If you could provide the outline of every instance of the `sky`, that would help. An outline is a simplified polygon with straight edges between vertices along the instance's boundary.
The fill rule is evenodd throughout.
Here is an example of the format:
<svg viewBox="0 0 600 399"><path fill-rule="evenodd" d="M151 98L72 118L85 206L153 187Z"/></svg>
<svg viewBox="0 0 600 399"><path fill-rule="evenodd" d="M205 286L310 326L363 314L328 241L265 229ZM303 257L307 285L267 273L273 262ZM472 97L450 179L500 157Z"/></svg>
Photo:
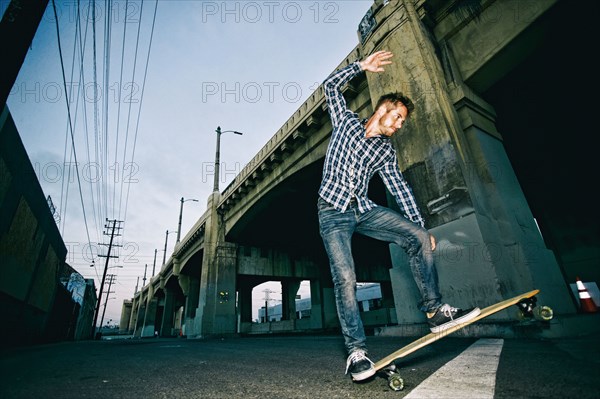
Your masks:
<svg viewBox="0 0 600 399"><path fill-rule="evenodd" d="M373 0L317 1L237 1L163 0L96 2L84 0L51 0L7 102L45 195L50 196L57 210L57 223L68 251L67 262L86 278L94 278L98 289L104 266L107 245L109 238L106 219L123 221L113 254L120 257L110 259L108 273L117 275L109 296L104 322L119 323L123 301L132 298L136 288L141 289L145 270L148 279L162 268L166 237L168 260L175 245L182 196L184 201L181 230L182 239L206 209L207 200L213 188L216 136L215 129L241 131L243 135L224 133L221 138L221 192L358 43L357 27ZM280 293L277 285L255 288L254 303L264 304L265 289L269 289L274 306ZM299 295L308 296L308 285L303 283ZM0 0L0 9L3 13L9 1Z"/></svg>

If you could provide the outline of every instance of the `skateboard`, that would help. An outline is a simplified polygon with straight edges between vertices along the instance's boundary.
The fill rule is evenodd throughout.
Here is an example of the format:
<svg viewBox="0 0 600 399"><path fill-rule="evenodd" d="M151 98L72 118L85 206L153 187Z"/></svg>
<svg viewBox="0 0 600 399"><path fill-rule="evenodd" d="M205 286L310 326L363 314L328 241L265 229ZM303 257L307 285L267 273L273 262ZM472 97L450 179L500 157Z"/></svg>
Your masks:
<svg viewBox="0 0 600 399"><path fill-rule="evenodd" d="M549 321L553 315L552 309L546 306L536 307L537 298L534 296L540 292L536 289L503 301L482 309L478 316L464 323L458 324L438 333L430 333L383 358L375 363L374 367L377 373L387 378L389 387L395 391L401 391L404 387L404 382L397 370L395 361L412 353L469 325L475 322L509 307L513 305L517 305L519 309L519 319L529 319L534 318L538 320Z"/></svg>

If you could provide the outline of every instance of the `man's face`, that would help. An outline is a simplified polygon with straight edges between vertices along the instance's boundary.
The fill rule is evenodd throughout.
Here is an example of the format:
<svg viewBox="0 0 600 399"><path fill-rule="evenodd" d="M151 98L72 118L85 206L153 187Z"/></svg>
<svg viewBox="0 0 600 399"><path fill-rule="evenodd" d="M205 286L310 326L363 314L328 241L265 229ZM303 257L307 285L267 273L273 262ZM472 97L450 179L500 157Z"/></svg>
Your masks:
<svg viewBox="0 0 600 399"><path fill-rule="evenodd" d="M385 107L385 113L380 117L379 124L382 134L389 137L393 135L396 131L400 129L405 121L408 115L408 109L403 104L399 103L395 105L393 104L384 104L383 107Z"/></svg>

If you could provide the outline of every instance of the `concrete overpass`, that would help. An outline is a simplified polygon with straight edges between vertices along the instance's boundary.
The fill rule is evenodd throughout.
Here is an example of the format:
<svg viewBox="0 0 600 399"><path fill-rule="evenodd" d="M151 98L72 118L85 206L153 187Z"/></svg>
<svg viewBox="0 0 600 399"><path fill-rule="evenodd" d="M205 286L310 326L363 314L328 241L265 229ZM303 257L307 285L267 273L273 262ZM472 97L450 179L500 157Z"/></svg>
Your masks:
<svg viewBox="0 0 600 399"><path fill-rule="evenodd" d="M491 304L533 288L541 289L540 301L553 307L558 316L577 312L567 284L570 275L589 269L580 262L558 262L555 253L568 254L556 243L549 249L547 236L554 236L561 226L550 227L559 218L534 209L545 209L543 197L524 193L523 176L527 176L527 168L515 171L512 165L520 159L509 150L508 137L515 143L531 134L526 125L527 104L512 125L504 122L511 119L512 92L521 80L533 79L539 71L531 71L531 65L553 59L547 43L553 26L565 15L580 14L564 1L483 0L470 2L427 0L376 1L360 24L358 46L340 63L340 67L383 48L396 53L396 61L385 74L365 75L350 82L344 93L351 108L367 118L379 96L391 91L403 90L415 101L416 111L401 133L393 138L402 171L414 190L428 226L440 242L435 254L445 301L463 306ZM179 334L181 328L188 337L273 331L300 331L336 328L338 324L329 267L318 231L316 204L322 164L332 130L321 86L288 120L223 192L214 192L209 199L206 212L180 242L160 272L133 299L129 329L139 336ZM417 292L402 252L395 246L357 237L354 244L358 281L381 283L383 299L379 310L364 316L367 325L404 327L425 322L417 307ZM251 320L252 288L266 281L282 282L283 321L258 325ZM300 282L310 280L312 309L310 318L297 319L294 301ZM380 180L374 180L370 188L371 198L384 205L395 207ZM514 318L513 310L500 313L492 319L499 325ZM520 94L537 100L545 96L543 91ZM550 187L536 187L546 195L552 194ZM563 166L577 173L577 165L567 164ZM536 151L534 139L528 151ZM548 134L561 134L549 127Z"/></svg>

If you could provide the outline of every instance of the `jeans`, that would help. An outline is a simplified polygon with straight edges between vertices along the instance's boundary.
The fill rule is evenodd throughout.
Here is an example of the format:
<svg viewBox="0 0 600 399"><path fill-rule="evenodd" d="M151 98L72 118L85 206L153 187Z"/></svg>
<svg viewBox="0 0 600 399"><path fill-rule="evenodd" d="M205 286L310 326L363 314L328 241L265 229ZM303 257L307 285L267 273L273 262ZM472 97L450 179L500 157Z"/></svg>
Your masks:
<svg viewBox="0 0 600 399"><path fill-rule="evenodd" d="M433 311L439 307L441 298L438 287L438 277L434 262L428 231L389 208L378 206L361 214L355 202L344 212L340 212L321 198L318 199L318 212L320 231L329 260L334 286L334 291L338 315L348 354L357 349L366 349L366 338L356 297L356 281L355 268L351 250L351 239L354 232L383 241L397 244L405 250L409 257L409 263L413 276L421 295L420 308L423 312Z"/></svg>

